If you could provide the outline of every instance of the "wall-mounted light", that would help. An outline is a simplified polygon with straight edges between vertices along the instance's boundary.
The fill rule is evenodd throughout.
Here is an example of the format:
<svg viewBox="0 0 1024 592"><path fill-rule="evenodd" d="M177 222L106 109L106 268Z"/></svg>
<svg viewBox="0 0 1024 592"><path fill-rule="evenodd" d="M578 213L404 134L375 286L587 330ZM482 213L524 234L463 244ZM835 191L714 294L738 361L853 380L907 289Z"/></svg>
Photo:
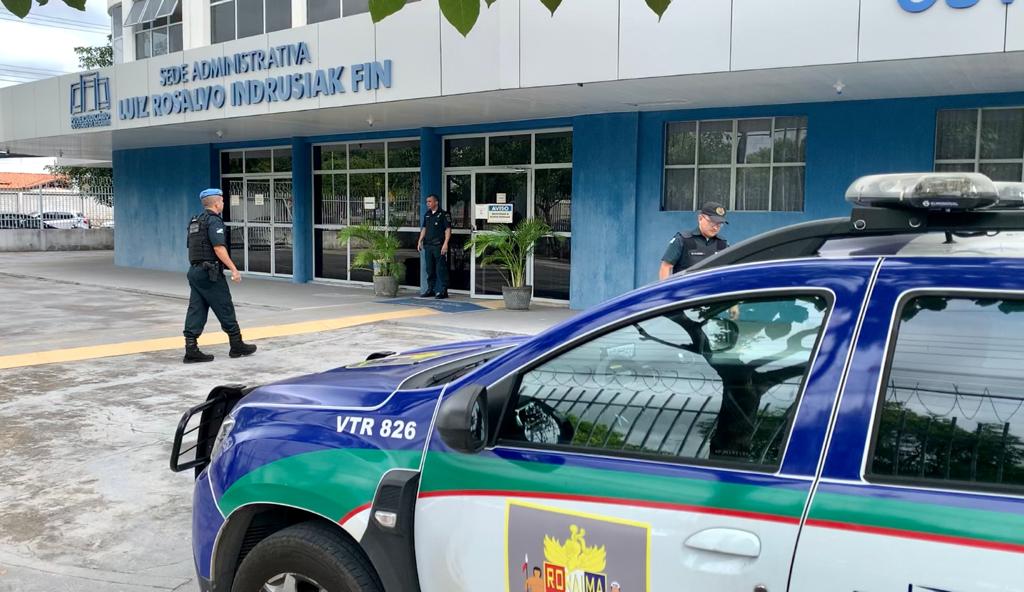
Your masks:
<svg viewBox="0 0 1024 592"><path fill-rule="evenodd" d="M375 121L373 116L372 114L367 117L366 121L369 127L373 128Z"/></svg>
<svg viewBox="0 0 1024 592"><path fill-rule="evenodd" d="M841 80L837 80L832 86L835 91L837 95L842 95L844 90L847 86Z"/></svg>
<svg viewBox="0 0 1024 592"><path fill-rule="evenodd" d="M222 130L221 129L217 129L215 132L216 137L218 138L222 138L224 134Z"/></svg>

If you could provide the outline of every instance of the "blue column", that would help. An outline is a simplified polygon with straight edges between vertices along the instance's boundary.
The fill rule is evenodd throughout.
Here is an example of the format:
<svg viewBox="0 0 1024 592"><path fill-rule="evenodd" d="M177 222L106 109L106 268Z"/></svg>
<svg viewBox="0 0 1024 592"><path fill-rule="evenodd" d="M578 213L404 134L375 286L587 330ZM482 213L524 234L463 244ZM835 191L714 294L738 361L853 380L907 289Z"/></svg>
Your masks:
<svg viewBox="0 0 1024 592"><path fill-rule="evenodd" d="M637 112L575 117L573 121L573 181L571 210L573 234L572 247L573 255L570 276L570 306L575 309L585 308L634 288L634 271L637 236L636 220L639 119Z"/></svg>
<svg viewBox="0 0 1024 592"><path fill-rule="evenodd" d="M421 128L420 132L421 152L420 175L421 194L420 199L420 208L421 216L426 210L426 197L432 194L437 195L440 199L442 195L442 138L431 128ZM427 275L423 257L420 257L421 287L426 287Z"/></svg>
<svg viewBox="0 0 1024 592"><path fill-rule="evenodd" d="M313 280L313 230L312 152L310 143L304 138L292 138L292 170L293 216L292 234L293 242L293 273L292 282L303 283Z"/></svg>

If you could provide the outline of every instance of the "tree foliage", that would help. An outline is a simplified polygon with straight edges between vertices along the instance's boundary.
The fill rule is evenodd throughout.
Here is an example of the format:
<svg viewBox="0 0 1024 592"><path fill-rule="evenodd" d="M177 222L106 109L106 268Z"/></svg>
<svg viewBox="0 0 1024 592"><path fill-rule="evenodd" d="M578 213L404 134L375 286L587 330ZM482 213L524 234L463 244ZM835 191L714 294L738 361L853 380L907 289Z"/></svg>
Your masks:
<svg viewBox="0 0 1024 592"><path fill-rule="evenodd" d="M537 241L551 232L551 228L542 220L535 218L522 220L514 229L506 226L495 231L476 234L469 243L477 252L477 256L481 258L481 266L497 266L511 287L523 287L525 283L527 263Z"/></svg>
<svg viewBox="0 0 1024 592"><path fill-rule="evenodd" d="M107 45L95 46L83 46L75 47L74 50L78 57L79 67L86 70L90 70L105 67L113 66L114 62L110 35L107 35Z"/></svg>
<svg viewBox="0 0 1024 592"><path fill-rule="evenodd" d="M404 276L404 264L398 261L396 255L398 250L401 246L396 227L378 227L368 223L364 223L359 225L347 227L338 232L338 240L343 243L352 240L362 243L362 249L358 243L352 247L356 254L352 262L353 268L372 270L375 276L392 276L401 281Z"/></svg>
<svg viewBox="0 0 1024 592"><path fill-rule="evenodd" d="M481 0L439 0L442 14L463 36L467 36L474 26L479 17L481 9ZM369 0L370 11L374 22L379 22L388 16L397 12L406 5L407 0ZM647 5L655 12L660 20L673 0L646 0ZM530 0L540 2L553 15L563 2L563 0ZM483 0L488 9L498 0ZM587 0L574 0L582 2Z"/></svg>
<svg viewBox="0 0 1024 592"><path fill-rule="evenodd" d="M26 17L29 13L32 7L32 0L2 0L4 7L20 18ZM64 4L80 11L85 11L86 0L63 0ZM36 0L37 6L43 6L47 4L49 0Z"/></svg>

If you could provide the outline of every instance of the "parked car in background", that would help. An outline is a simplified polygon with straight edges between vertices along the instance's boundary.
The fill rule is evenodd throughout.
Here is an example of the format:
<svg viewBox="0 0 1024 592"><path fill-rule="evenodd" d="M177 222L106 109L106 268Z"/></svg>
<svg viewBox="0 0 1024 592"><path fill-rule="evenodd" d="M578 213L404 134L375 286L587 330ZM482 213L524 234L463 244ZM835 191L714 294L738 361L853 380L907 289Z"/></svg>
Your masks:
<svg viewBox="0 0 1024 592"><path fill-rule="evenodd" d="M86 229L91 228L90 220L84 216L81 212L76 213L65 211L46 211L41 214L36 214L32 216L33 222L30 227L36 227L41 216L44 228L67 229Z"/></svg>
<svg viewBox="0 0 1024 592"><path fill-rule="evenodd" d="M0 213L0 229L21 229L31 224L34 219L32 215L15 213Z"/></svg>

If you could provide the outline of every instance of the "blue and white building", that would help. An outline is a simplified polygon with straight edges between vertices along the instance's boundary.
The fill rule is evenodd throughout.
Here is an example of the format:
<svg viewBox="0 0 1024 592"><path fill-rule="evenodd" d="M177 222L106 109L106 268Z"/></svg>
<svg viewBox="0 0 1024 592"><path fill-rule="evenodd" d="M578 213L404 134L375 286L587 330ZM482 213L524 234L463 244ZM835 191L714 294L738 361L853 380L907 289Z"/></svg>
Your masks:
<svg viewBox="0 0 1024 592"><path fill-rule="evenodd" d="M1024 0L675 0L660 21L643 0L565 0L553 16L539 0L500 0L482 10L476 27L464 38L441 15L437 0L416 0L378 24L372 23L365 0L110 0L116 66L0 89L0 149L26 154L112 160L115 173L116 261L121 266L175 270L186 268L185 227L202 187L224 187L233 257L243 271L303 281L368 282L369 272L349 266L355 245L338 243L336 230L365 220L400 227L409 286L422 281L414 241L427 194L438 194L456 222L452 287L481 297L500 293L501 278L461 246L472 233L488 230L488 205L511 204L514 218L544 217L555 232L538 247L530 272L536 295L582 307L655 280L660 256L673 232L693 226L696 206L707 199L723 202L733 210L725 234L732 242L787 223L844 214L843 190L859 174L910 170L978 170L1000 180L1024 179Z"/></svg>

